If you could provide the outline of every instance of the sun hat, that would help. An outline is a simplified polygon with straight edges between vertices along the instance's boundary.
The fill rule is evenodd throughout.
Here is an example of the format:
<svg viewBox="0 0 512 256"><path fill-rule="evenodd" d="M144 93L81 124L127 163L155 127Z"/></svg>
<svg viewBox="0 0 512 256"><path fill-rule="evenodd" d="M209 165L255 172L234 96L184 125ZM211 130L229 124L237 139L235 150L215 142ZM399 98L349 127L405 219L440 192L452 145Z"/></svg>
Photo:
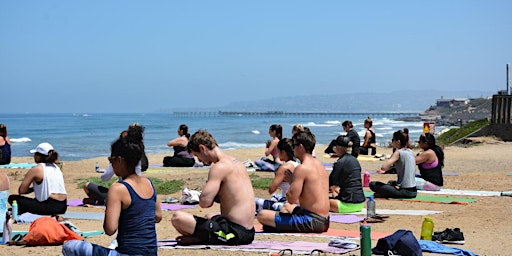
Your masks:
<svg viewBox="0 0 512 256"><path fill-rule="evenodd" d="M36 152L44 155L48 155L50 150L54 150L53 146L50 144L45 142L40 144L34 149L30 150L30 153L35 154L33 153L37 153Z"/></svg>
<svg viewBox="0 0 512 256"><path fill-rule="evenodd" d="M353 143L350 140L350 138L344 135L341 135L337 137L336 141L336 145L339 146L348 147L352 146Z"/></svg>

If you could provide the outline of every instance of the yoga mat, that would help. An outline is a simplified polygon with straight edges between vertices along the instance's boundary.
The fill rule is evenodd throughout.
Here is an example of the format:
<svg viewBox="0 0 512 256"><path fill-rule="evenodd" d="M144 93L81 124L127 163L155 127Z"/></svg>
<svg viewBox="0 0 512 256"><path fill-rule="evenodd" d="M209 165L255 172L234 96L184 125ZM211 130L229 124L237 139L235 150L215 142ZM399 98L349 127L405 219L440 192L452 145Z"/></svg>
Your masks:
<svg viewBox="0 0 512 256"><path fill-rule="evenodd" d="M65 214L61 215L63 218L68 219L75 219L94 220L103 220L104 218L105 213L99 212L75 212L67 211Z"/></svg>
<svg viewBox="0 0 512 256"><path fill-rule="evenodd" d="M359 217L355 215L349 214L351 215L331 215L330 217L330 221L333 222L341 223L346 224L356 223L361 221L364 220L364 217Z"/></svg>
<svg viewBox="0 0 512 256"><path fill-rule="evenodd" d="M80 235L85 238L97 236L104 234L104 231L103 231L97 230L99 231L89 231L77 233ZM27 233L28 235L28 231L12 231L12 237L18 234L25 236ZM0 240L0 241L4 241L2 240Z"/></svg>
<svg viewBox="0 0 512 256"><path fill-rule="evenodd" d="M456 204L468 204L474 202L475 202L479 199L473 198L463 198L445 197L433 196L419 195L415 198L409 199L391 199L390 197L390 200L405 201L424 202L435 203Z"/></svg>
<svg viewBox="0 0 512 256"><path fill-rule="evenodd" d="M177 245L176 240L166 240L158 242L158 247L166 249L206 249L221 250L240 251L263 252L277 252L286 249L291 249L293 254L310 254L314 250L320 250L326 253L343 254L360 249L347 249L328 246L328 243L321 243L302 241L264 241L254 240L251 244L245 245L228 246L220 245L197 245L183 246Z"/></svg>
<svg viewBox="0 0 512 256"><path fill-rule="evenodd" d="M442 211L424 210L410 210L390 209L381 209L377 208L376 210L376 214L387 215L405 215L422 216L435 214L440 213L442 213ZM360 212L350 213L353 214L362 215L366 215L367 213L366 209L362 209L362 211ZM333 216L333 213L331 213L331 216Z"/></svg>
<svg viewBox="0 0 512 256"><path fill-rule="evenodd" d="M321 237L347 237L360 238L360 230L341 230L329 228L327 232L319 233L299 233L295 232L289 233L281 232L283 233L268 233L262 232L263 228L261 224L256 224L258 225L254 225L255 231L256 229L256 234L267 235L273 235L296 236L311 236L316 237L314 236ZM392 234L391 232L377 232L371 231L371 240L377 240Z"/></svg>
<svg viewBox="0 0 512 256"><path fill-rule="evenodd" d="M22 169L29 169L36 166L38 164L30 163L9 163L11 164L4 165L0 165L0 168L5 168Z"/></svg>
<svg viewBox="0 0 512 256"><path fill-rule="evenodd" d="M72 207L83 206L83 204L82 199L76 199L72 200L68 200L67 202L67 205Z"/></svg>
<svg viewBox="0 0 512 256"><path fill-rule="evenodd" d="M447 173L443 172L443 176L460 176L460 174L456 173ZM367 171L371 174L375 174L380 175L375 171ZM421 177L421 176L418 172L417 174L416 172L415 177ZM392 174L395 175L397 174Z"/></svg>
<svg viewBox="0 0 512 256"><path fill-rule="evenodd" d="M438 191L428 191L418 190L418 192L430 194L436 194L451 195L455 195L476 196L501 196L501 192L489 191L464 190L446 189L442 189Z"/></svg>
<svg viewBox="0 0 512 256"><path fill-rule="evenodd" d="M173 211L185 209L195 208L195 205L191 205L173 204L161 203L161 209L164 210L168 210Z"/></svg>
<svg viewBox="0 0 512 256"><path fill-rule="evenodd" d="M417 195L416 198L406 199L389 198L389 200L402 201L426 202L431 203L437 203L456 204L467 204L473 202L475 202L479 199L473 198L461 198L449 197L433 196L421 195ZM365 196L367 197L374 194L372 191L364 191ZM387 199L385 198L376 198L379 199Z"/></svg>

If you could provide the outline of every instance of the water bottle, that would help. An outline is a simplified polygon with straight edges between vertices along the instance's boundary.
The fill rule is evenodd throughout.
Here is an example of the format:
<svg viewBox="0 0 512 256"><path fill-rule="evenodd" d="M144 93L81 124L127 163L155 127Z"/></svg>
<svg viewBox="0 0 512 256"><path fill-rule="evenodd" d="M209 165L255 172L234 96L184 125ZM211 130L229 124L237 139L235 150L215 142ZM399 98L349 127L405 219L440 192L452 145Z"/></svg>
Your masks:
<svg viewBox="0 0 512 256"><path fill-rule="evenodd" d="M364 221L363 222L360 226L360 248L361 256L370 256L372 255L371 246L371 226Z"/></svg>
<svg viewBox="0 0 512 256"><path fill-rule="evenodd" d="M363 187L369 187L370 179L370 174L369 172L365 172L363 178Z"/></svg>
<svg viewBox="0 0 512 256"><path fill-rule="evenodd" d="M370 218L375 217L376 213L376 204L374 199L373 196L369 196L369 198L367 202L367 218Z"/></svg>
<svg viewBox="0 0 512 256"><path fill-rule="evenodd" d="M2 239L3 237L3 243L6 244L11 240L12 232L12 227L11 212L7 210L6 215L3 228L3 234Z"/></svg>
<svg viewBox="0 0 512 256"><path fill-rule="evenodd" d="M100 172L100 167L98 162L96 162L95 169L96 172Z"/></svg>
<svg viewBox="0 0 512 256"><path fill-rule="evenodd" d="M18 205L16 200L13 200L12 207L12 216L14 220L14 221L18 221Z"/></svg>
<svg viewBox="0 0 512 256"><path fill-rule="evenodd" d="M422 225L420 240L432 240L432 236L434 227L434 224L432 218L428 217L425 217L423 222Z"/></svg>

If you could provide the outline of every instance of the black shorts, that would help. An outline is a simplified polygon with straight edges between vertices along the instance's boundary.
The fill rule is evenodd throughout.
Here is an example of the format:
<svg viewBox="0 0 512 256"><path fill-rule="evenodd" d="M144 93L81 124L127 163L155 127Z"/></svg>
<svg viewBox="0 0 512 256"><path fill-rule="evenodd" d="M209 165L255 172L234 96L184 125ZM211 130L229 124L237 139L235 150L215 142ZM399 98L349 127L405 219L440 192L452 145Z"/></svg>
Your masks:
<svg viewBox="0 0 512 256"><path fill-rule="evenodd" d="M234 223L224 217L217 215L210 219L194 216L197 223L195 227L193 236L198 238L205 244L216 245L214 244L229 245L239 245L250 244L254 240L255 230L254 228L249 230L242 226L238 224Z"/></svg>
<svg viewBox="0 0 512 256"><path fill-rule="evenodd" d="M100 204L105 202L107 198L108 192L109 189L107 188L91 182L87 186L88 192L89 190L88 196L93 199L96 200L100 201Z"/></svg>

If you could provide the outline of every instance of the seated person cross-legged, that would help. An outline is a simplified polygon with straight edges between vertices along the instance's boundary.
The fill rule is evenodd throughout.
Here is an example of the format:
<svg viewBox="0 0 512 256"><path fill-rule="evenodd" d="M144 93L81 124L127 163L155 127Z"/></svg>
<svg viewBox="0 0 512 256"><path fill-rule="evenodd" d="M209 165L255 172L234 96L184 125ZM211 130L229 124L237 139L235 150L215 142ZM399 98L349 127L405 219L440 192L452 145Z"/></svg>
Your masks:
<svg viewBox="0 0 512 256"><path fill-rule="evenodd" d="M417 194L415 179L415 156L411 149L406 147L406 138L402 131L396 131L393 135L392 141L393 147L397 148L391 156L381 167L377 172L383 174L394 165L397 171L397 180L391 180L386 184L379 181L374 181L370 182L370 189L375 192L374 196L377 198L415 198Z"/></svg>
<svg viewBox="0 0 512 256"><path fill-rule="evenodd" d="M290 170L286 172L286 178L290 183L290 187L287 193L286 197L288 201L279 212L270 210L261 210L256 217L263 226L264 231L271 232L310 232L319 233L327 231L329 227L329 196L328 189L329 177L324 167L321 162L313 157L311 153L313 152L316 141L314 135L310 132L299 132L293 135L293 144L294 154L302 163L295 168L293 174Z"/></svg>
<svg viewBox="0 0 512 256"><path fill-rule="evenodd" d="M351 147L352 143L348 137L341 135L336 139L336 144L333 149L340 158L334 163L332 171L329 176L329 185L333 198L330 199L330 212L343 213L357 212L361 211L364 207L365 198L362 185L361 174L361 167L357 159L353 156L347 153L347 147Z"/></svg>
<svg viewBox="0 0 512 256"><path fill-rule="evenodd" d="M19 195L10 195L8 201L11 205L16 199L18 206L18 214L22 214L28 212L34 214L45 215L64 214L67 209L67 193L65 187L63 175L57 164L58 160L58 153L54 149L52 145L48 143L41 143L34 150L29 151L34 154L34 161L38 164L26 173L24 178L18 189ZM29 198L22 195L32 193L33 191L36 198Z"/></svg>
<svg viewBox="0 0 512 256"><path fill-rule="evenodd" d="M436 143L435 136L429 133L421 134L418 142L421 149L424 151L416 156L416 163L420 171L421 177L416 177L416 188L420 190L425 190L436 191L440 190L443 185L443 178L442 169L444 166L444 153L442 149Z"/></svg>

